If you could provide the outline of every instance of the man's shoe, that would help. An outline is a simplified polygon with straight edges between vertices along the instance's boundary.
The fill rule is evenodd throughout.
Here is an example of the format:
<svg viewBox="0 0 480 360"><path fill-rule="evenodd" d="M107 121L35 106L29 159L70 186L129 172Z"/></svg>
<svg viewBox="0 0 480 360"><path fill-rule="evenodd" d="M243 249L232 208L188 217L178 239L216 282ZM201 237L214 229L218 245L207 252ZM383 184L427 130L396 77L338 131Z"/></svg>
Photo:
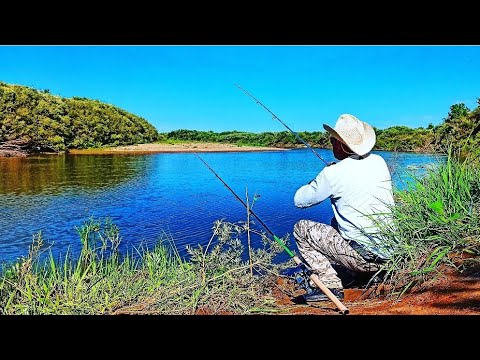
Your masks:
<svg viewBox="0 0 480 360"><path fill-rule="evenodd" d="M319 289L315 289L310 292L303 295L303 298L307 303L312 302L328 301L330 300L327 295L320 290ZM344 293L343 289L329 289L339 300L343 300L344 298Z"/></svg>
<svg viewBox="0 0 480 360"><path fill-rule="evenodd" d="M296 267L288 269L284 271L283 275L288 276L292 278L296 281L298 287L304 289L308 292L312 290L310 286L309 285L309 277L306 272L304 266L300 265L296 266Z"/></svg>
<svg viewBox="0 0 480 360"><path fill-rule="evenodd" d="M291 277L295 277L299 274L301 274L303 273L303 269L301 265L297 265L296 267L290 268L287 269L283 271L283 275L286 276Z"/></svg>

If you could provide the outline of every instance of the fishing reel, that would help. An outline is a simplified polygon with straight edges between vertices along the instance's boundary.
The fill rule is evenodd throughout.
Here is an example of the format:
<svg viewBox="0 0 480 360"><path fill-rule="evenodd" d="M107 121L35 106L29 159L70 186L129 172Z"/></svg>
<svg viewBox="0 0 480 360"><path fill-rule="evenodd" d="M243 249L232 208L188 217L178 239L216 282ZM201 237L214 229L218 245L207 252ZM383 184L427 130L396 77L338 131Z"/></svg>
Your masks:
<svg viewBox="0 0 480 360"><path fill-rule="evenodd" d="M312 292L314 290L311 286L309 280L312 273L313 275L313 271L306 266L306 265L302 263L297 266L286 271L285 274L286 275L294 279L298 287L302 288L306 290L308 294Z"/></svg>

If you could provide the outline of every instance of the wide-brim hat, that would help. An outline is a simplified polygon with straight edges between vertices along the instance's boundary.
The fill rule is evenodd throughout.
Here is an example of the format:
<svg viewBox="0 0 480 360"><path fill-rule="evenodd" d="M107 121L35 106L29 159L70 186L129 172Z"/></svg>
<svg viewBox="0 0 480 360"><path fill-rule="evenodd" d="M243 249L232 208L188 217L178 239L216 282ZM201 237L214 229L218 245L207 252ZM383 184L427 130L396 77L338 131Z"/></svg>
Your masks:
<svg viewBox="0 0 480 360"><path fill-rule="evenodd" d="M376 136L373 127L350 114L342 114L338 119L335 125L335 129L326 124L323 124L324 129L328 131L330 135L346 145L355 153L361 156L366 154L371 151L375 144L376 140Z"/></svg>

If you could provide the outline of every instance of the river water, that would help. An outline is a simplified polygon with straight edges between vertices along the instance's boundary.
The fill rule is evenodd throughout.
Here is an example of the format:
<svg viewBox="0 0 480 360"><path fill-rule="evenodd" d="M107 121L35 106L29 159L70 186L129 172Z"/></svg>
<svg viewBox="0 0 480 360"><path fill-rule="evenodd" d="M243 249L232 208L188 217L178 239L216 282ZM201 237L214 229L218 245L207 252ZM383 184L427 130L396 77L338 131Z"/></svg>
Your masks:
<svg viewBox="0 0 480 360"><path fill-rule="evenodd" d="M143 243L150 247L164 237L171 238L182 256L186 254L185 245L207 244L212 234L213 222L219 218L232 222L246 221L246 209L200 160L192 153L165 153L144 155L46 155L23 158L0 158L0 262L10 262L27 253L33 234L41 231L46 244L56 254L81 248L77 228L91 216L101 220L108 217L120 228L123 250ZM295 222L304 217L327 223L333 215L329 201L308 209L294 208L293 197L296 189L314 178L325 165L306 148L286 151L252 152L205 153L199 154L244 201L247 187L250 199L256 194L260 196L252 209L279 238L291 233ZM440 158L434 155L377 151L384 158L392 171L395 187L404 187L412 172L422 171L424 167L438 162ZM335 161L330 150L318 149L318 153L327 161ZM252 238L253 246L259 245L260 239Z"/></svg>

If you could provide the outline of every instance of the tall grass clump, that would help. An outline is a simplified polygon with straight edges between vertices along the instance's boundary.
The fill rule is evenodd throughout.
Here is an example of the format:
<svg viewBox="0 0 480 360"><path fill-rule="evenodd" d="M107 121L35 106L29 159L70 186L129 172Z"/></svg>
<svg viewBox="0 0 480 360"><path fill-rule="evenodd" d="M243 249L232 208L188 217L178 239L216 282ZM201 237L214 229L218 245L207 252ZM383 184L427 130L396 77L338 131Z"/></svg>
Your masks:
<svg viewBox="0 0 480 360"><path fill-rule="evenodd" d="M402 294L414 285L421 283L443 272L449 266L462 270L471 262L478 262L480 250L480 167L477 159L470 157L462 159L451 149L447 155L445 162L440 162L438 166L429 168L420 176L415 176L412 181L407 183L406 189L395 191L395 205L392 209L393 221L387 225L382 223L382 235L386 242L394 245L393 256L384 266L387 282L393 286L393 292Z"/></svg>
<svg viewBox="0 0 480 360"><path fill-rule="evenodd" d="M203 311L210 313L227 313L238 314L275 311L276 306L265 285L273 279L267 274L279 272L281 265L273 265L273 258L282 249L266 246L252 252L252 262L256 271L254 277L250 272L248 261L243 261L243 246L238 238L246 226L218 221L214 223L213 234L207 247L188 247L190 259L182 259L170 238L165 235L152 250L142 245L123 254L118 250L121 240L118 228L107 219L103 222L90 217L78 230L82 247L78 254L74 255L71 251L55 259L51 251L46 253L41 232L35 235L28 254L15 263L2 267L0 275L0 314L101 314L124 313L193 314Z"/></svg>

